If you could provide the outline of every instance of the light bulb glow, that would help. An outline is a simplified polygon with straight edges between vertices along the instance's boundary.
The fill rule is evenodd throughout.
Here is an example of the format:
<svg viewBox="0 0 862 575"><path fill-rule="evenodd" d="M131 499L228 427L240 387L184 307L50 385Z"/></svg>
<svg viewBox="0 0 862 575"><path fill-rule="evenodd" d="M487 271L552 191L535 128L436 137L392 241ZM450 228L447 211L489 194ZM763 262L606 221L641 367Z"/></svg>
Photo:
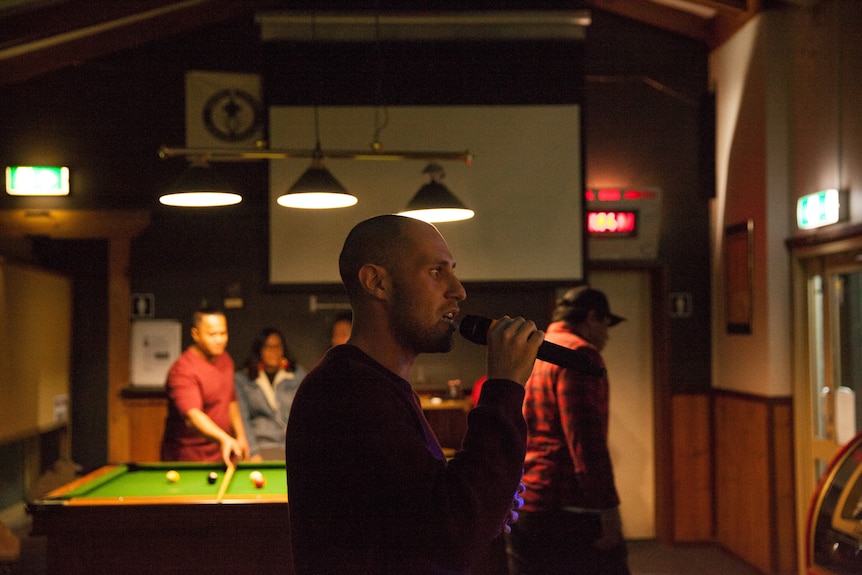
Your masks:
<svg viewBox="0 0 862 575"><path fill-rule="evenodd" d="M186 192L182 193L174 193L161 196L159 201L164 205L178 207L210 207L234 205L242 202L242 197L238 194L222 192Z"/></svg>
<svg viewBox="0 0 862 575"><path fill-rule="evenodd" d="M356 204L358 200L355 196L343 193L313 192L304 192L300 193L290 193L280 196L277 200L278 204L285 207L304 209L330 209L348 207Z"/></svg>
<svg viewBox="0 0 862 575"><path fill-rule="evenodd" d="M456 221L460 221L472 218L475 214L473 210L462 208L436 208L432 209L428 209L412 210L401 212L398 215L410 217L432 223L436 223Z"/></svg>

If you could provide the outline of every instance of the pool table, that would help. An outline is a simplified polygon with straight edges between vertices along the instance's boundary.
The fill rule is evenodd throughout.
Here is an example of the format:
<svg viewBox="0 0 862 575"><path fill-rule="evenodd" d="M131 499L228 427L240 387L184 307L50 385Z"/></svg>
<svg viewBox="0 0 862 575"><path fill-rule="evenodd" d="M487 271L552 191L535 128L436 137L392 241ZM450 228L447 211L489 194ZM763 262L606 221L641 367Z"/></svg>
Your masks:
<svg viewBox="0 0 862 575"><path fill-rule="evenodd" d="M34 534L47 537L47 572L59 574L204 574L208 575L292 573L289 541L286 478L283 462L238 463L231 478L227 478L225 465L196 463L151 463L107 465L28 504ZM257 488L249 476L256 469L266 478L265 486ZM169 470L179 472L179 480L173 483L166 478ZM209 472L217 472L216 483L208 482Z"/></svg>

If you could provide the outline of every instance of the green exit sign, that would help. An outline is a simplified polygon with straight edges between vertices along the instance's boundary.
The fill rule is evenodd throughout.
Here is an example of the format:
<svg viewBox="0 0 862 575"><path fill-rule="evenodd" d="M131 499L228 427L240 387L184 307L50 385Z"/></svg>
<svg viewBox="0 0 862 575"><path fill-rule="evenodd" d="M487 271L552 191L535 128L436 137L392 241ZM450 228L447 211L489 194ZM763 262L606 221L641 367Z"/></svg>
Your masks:
<svg viewBox="0 0 862 575"><path fill-rule="evenodd" d="M835 189L828 189L804 196L797 200L797 225L799 229L804 230L813 229L845 221L848 215L848 204L846 192Z"/></svg>
<svg viewBox="0 0 862 575"><path fill-rule="evenodd" d="M69 169L65 167L41 166L12 166L6 168L6 190L8 195L29 196L64 196L69 194Z"/></svg>

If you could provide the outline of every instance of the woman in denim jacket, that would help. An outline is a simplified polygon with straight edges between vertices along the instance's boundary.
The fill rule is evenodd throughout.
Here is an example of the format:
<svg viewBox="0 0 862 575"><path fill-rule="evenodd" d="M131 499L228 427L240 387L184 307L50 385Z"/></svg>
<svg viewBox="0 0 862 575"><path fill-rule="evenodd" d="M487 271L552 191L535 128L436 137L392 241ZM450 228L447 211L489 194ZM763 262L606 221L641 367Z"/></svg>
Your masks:
<svg viewBox="0 0 862 575"><path fill-rule="evenodd" d="M247 433L252 460L284 460L285 431L288 417L295 393L306 373L305 369L295 363L288 352L283 334L276 328L264 328L258 335L252 345L251 351L242 369L235 373L236 395Z"/></svg>

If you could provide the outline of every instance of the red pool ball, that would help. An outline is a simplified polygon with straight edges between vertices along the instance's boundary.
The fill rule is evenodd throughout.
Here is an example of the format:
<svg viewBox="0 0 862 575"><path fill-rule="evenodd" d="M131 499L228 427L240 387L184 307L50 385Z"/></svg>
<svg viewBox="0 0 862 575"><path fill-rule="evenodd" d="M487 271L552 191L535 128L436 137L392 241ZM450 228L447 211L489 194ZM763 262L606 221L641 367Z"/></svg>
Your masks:
<svg viewBox="0 0 862 575"><path fill-rule="evenodd" d="M256 477L253 481L254 486L259 489L265 486L266 481L265 477L261 476L260 477Z"/></svg>

